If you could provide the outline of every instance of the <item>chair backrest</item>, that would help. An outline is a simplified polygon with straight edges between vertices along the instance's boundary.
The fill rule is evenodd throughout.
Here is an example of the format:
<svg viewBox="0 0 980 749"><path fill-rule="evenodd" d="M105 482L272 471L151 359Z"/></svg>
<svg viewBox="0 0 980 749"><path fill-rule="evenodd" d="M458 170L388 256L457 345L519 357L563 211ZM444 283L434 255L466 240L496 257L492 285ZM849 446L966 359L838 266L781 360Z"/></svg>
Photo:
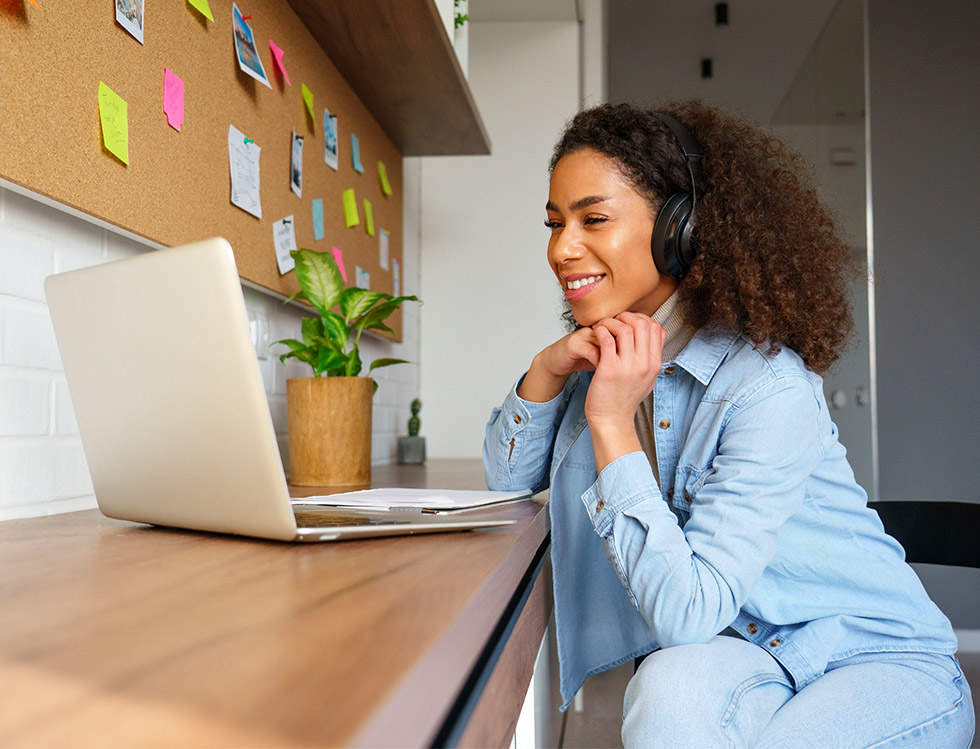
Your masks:
<svg viewBox="0 0 980 749"><path fill-rule="evenodd" d="M942 564L980 568L980 503L944 501L913 501L898 500L870 502L868 506L877 511L887 533L899 541L905 549L907 562Z"/></svg>

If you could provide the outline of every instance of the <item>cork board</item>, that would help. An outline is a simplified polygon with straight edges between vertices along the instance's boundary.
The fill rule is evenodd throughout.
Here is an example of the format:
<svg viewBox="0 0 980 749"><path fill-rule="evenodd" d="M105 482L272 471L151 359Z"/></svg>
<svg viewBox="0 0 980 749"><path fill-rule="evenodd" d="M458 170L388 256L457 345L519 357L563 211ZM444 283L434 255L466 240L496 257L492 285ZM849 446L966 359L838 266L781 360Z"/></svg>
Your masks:
<svg viewBox="0 0 980 749"><path fill-rule="evenodd" d="M351 285L356 265L369 272L371 289L393 294L393 264L382 270L379 246L380 228L388 230L390 258L402 259L402 156L286 2L279 0L243 0L237 5L251 27L271 88L240 71L233 41L231 0L209 0L214 22L207 20L185 0L147 3L143 45L116 22L112 0L97 3L39 2L40 10L26 0L2 0L0 12L0 177L162 245L173 246L212 236L223 236L233 245L241 278L286 297L299 289L293 272L280 276L274 252L273 224L293 215L297 245L329 252L335 245L342 250ZM232 124L260 147L261 220L230 203L228 127ZM103 147L98 103L100 80L128 103L129 166ZM184 80L185 118L179 132L169 125L163 109L164 67ZM324 164L324 106L338 116L339 170ZM291 131L304 137L302 198L290 191ZM346 229L341 194L353 187L362 224ZM324 239L314 241L312 200L323 199ZM291 85L278 73L270 51L269 39L285 50L283 60ZM358 137L364 173L354 171L351 156L351 132ZM373 206L375 237L365 232L364 198ZM393 194L383 195L376 162L384 162ZM304 82L312 93L316 123L308 114L300 89ZM388 322L401 339L401 311Z"/></svg>

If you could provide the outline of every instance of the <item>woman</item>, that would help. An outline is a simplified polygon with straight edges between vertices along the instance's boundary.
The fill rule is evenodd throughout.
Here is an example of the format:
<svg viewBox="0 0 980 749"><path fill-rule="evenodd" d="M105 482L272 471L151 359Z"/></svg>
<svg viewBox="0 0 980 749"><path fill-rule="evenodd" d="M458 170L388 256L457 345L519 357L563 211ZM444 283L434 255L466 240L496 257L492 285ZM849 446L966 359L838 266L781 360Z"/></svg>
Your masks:
<svg viewBox="0 0 980 749"><path fill-rule="evenodd" d="M953 656L957 644L949 622L927 596L897 542L887 536L850 469L824 400L821 376L843 350L851 323L844 282L849 255L795 157L782 144L747 124L696 102L653 112L624 105L599 107L576 115L554 149L547 206L548 260L563 289L575 330L540 352L488 424L483 457L491 489L551 489L552 554L563 710L588 676L647 654L626 691L623 732L625 746L968 747L974 722L970 690Z"/></svg>

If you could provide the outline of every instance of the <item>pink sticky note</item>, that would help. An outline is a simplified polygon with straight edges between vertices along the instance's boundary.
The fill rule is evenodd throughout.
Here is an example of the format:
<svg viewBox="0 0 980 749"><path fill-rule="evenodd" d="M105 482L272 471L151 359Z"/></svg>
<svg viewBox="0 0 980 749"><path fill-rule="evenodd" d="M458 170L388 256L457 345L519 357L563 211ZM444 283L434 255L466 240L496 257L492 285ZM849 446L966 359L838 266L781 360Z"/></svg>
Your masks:
<svg viewBox="0 0 980 749"><path fill-rule="evenodd" d="M287 84L291 85L290 78L284 66L282 58L284 50L277 46L274 41L270 39L269 42L272 53L277 66L282 73Z"/></svg>
<svg viewBox="0 0 980 749"><path fill-rule="evenodd" d="M345 284L347 283L347 276L344 264L342 250L337 247L332 247L332 254L337 263L338 266Z"/></svg>
<svg viewBox="0 0 980 749"><path fill-rule="evenodd" d="M163 95L163 109L167 116L168 122L175 130L180 131L184 118L184 82L165 66L164 90Z"/></svg>

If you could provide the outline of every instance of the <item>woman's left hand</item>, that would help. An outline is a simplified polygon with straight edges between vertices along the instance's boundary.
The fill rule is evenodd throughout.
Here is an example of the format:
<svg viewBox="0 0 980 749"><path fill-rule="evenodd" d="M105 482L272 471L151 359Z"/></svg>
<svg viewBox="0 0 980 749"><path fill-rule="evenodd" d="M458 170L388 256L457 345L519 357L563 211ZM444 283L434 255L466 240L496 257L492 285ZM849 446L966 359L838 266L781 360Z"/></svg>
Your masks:
<svg viewBox="0 0 980 749"><path fill-rule="evenodd" d="M614 318L603 319L592 326L600 349L599 360L586 398L585 411L595 445L598 470L613 459L639 448L633 423L636 409L652 390L660 370L662 354L667 332L647 315L625 311Z"/></svg>

